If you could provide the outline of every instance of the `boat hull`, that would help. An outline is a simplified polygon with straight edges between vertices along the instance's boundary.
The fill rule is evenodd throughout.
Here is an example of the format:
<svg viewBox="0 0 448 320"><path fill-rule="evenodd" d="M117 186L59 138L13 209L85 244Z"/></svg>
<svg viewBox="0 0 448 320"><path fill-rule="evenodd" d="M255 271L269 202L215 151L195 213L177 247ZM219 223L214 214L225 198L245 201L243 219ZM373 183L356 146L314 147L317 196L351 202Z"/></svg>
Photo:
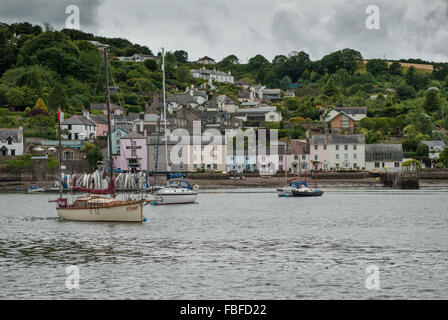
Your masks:
<svg viewBox="0 0 448 320"><path fill-rule="evenodd" d="M90 221L113 222L143 222L143 203L139 203L133 204L101 208L65 208L61 207L57 208L57 212L60 218L71 221Z"/></svg>
<svg viewBox="0 0 448 320"><path fill-rule="evenodd" d="M196 202L197 197L197 193L156 193L154 201L159 205L176 204L183 204L192 203Z"/></svg>
<svg viewBox="0 0 448 320"><path fill-rule="evenodd" d="M279 197L289 197L293 196L292 192L293 188L287 187L283 188L277 188L277 193Z"/></svg>
<svg viewBox="0 0 448 320"><path fill-rule="evenodd" d="M292 196L295 197L309 197L322 196L324 192L325 191L320 191L306 192L294 191L296 190L292 191Z"/></svg>

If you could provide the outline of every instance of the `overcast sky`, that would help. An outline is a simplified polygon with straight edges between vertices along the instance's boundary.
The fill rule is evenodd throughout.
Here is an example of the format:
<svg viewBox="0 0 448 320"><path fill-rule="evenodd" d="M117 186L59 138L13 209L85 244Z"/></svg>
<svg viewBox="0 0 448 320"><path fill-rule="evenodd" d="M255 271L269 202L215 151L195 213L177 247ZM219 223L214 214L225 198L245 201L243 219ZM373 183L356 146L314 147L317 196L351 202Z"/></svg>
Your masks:
<svg viewBox="0 0 448 320"><path fill-rule="evenodd" d="M417 58L433 61L448 61L448 0L280 0L145 0L0 0L0 21L8 23L26 21L37 24L48 22L57 29L62 29L68 16L65 12L66 5L79 5L81 30L99 35L126 38L133 42L148 46L155 54L163 46L168 50L184 49L188 52L191 61L206 55L218 60L233 53L243 62L256 54L261 54L270 60L277 54L287 55L291 50L304 51L314 60L339 49L352 48L360 51L365 58L384 58L388 59ZM379 30L368 30L365 24L369 15L365 9L370 5L376 5L380 11Z"/></svg>

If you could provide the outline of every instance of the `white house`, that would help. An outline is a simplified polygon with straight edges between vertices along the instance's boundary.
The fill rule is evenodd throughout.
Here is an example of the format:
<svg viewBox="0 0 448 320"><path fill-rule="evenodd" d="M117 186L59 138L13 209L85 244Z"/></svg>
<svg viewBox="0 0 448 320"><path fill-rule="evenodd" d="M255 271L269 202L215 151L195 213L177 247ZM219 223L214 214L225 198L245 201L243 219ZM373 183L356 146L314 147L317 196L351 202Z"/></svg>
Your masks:
<svg viewBox="0 0 448 320"><path fill-rule="evenodd" d="M173 113L173 111L177 111L182 107L192 107L194 108L198 106L198 103L191 94L183 93L185 94L177 94L171 95L166 99L168 112Z"/></svg>
<svg viewBox="0 0 448 320"><path fill-rule="evenodd" d="M22 127L17 128L19 129L13 128L15 129L0 129L0 156L6 156L23 155L24 147L23 131Z"/></svg>
<svg viewBox="0 0 448 320"><path fill-rule="evenodd" d="M208 96L206 92L206 90L201 90L195 89L193 85L191 87L187 88L185 93L188 94L193 97L193 98L198 105L203 105L207 100L208 102Z"/></svg>
<svg viewBox="0 0 448 320"><path fill-rule="evenodd" d="M254 108L242 108L235 111L234 114L235 117L244 121L253 121L274 122L280 122L282 119L281 112L276 111L276 107L265 105L260 106L262 107Z"/></svg>
<svg viewBox="0 0 448 320"><path fill-rule="evenodd" d="M194 69L190 70L191 75L195 78L203 79L212 82L214 81L222 83L234 83L234 76L230 74L232 73L229 71L228 73L220 71L215 69L211 70L205 69L204 67L200 69Z"/></svg>
<svg viewBox="0 0 448 320"><path fill-rule="evenodd" d="M62 134L62 138L70 140L88 140L96 138L96 126L95 122L91 120L84 116L74 115L68 119L61 122L61 129L67 129L71 132L67 135Z"/></svg>
<svg viewBox="0 0 448 320"><path fill-rule="evenodd" d="M368 171L399 171L403 160L403 150L401 144L367 144L365 152L365 169Z"/></svg>
<svg viewBox="0 0 448 320"><path fill-rule="evenodd" d="M330 168L339 169L356 169L365 167L365 138L364 134L331 134L327 136L328 160Z"/></svg>
<svg viewBox="0 0 448 320"><path fill-rule="evenodd" d="M429 158L432 159L438 159L440 155L440 154L446 147L445 143L443 141L439 140L423 140L420 142L428 146L429 150Z"/></svg>
<svg viewBox="0 0 448 320"><path fill-rule="evenodd" d="M129 57L118 57L119 60L124 62L127 61L142 62L148 59L154 60L158 63L160 63L161 59L161 56L157 56L144 54L135 54Z"/></svg>
<svg viewBox="0 0 448 320"><path fill-rule="evenodd" d="M257 158L256 154L251 154L248 150L244 150L244 152L238 153L234 150L232 154L227 153L226 158L227 171L236 171L239 173L246 171L252 172L256 169L257 163Z"/></svg>
<svg viewBox="0 0 448 320"><path fill-rule="evenodd" d="M324 113L324 116L320 118L326 117L325 118L320 120L326 120L324 121L328 122L342 112L343 112L352 118L353 118L353 120L357 122L361 120L366 117L367 117L367 107L335 107L328 112Z"/></svg>

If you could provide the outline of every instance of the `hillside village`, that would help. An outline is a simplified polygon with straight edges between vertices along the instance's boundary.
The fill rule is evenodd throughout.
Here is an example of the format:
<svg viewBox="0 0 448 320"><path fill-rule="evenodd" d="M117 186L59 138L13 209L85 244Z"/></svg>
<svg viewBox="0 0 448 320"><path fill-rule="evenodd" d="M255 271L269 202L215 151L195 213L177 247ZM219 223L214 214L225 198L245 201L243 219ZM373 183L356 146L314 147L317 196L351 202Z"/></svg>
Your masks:
<svg viewBox="0 0 448 320"><path fill-rule="evenodd" d="M448 168L448 64L408 60L404 61L364 60L359 52L349 49L334 52L317 61L311 61L305 52L293 52L287 56L276 56L271 63L259 54L243 64L233 54L218 62L207 56L190 62L185 51L168 52L165 57L168 89L166 99L167 115L165 124L161 86L161 56L142 46L133 44L126 40L97 37L76 30L44 31L40 27L23 23L11 25L0 24L0 159L4 168L20 168L28 164L31 156L43 156L50 162L58 159L57 146L57 109L62 108L62 161L70 172L93 171L107 156L107 123L103 65L98 49L107 44L111 53L112 147L115 167L122 172L154 171L157 158L159 171L165 171L165 147L156 136L165 134L164 125L170 138L168 153L177 145L183 145L188 154L182 163L170 165L175 172L254 173L269 175L286 172L293 174L312 171L396 171L411 167ZM278 143L268 145L266 154L246 148L242 153L236 153L226 139L207 140L202 134L213 129L216 135L251 130L259 137L260 130L278 130ZM194 124L200 120L203 156L193 159L196 146L192 138L175 137L171 134L180 128L193 137Z"/></svg>

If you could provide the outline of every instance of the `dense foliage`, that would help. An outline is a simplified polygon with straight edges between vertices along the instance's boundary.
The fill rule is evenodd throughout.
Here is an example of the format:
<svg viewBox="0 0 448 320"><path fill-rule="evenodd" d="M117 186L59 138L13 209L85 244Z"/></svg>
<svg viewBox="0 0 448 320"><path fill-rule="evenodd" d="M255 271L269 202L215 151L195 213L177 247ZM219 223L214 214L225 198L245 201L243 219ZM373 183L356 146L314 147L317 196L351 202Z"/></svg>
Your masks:
<svg viewBox="0 0 448 320"><path fill-rule="evenodd" d="M448 142L448 63L429 62L416 59L399 61L434 66L434 70L402 66L396 61L390 64L380 58L365 62L360 52L347 48L329 54L313 62L306 52L293 52L288 56L278 55L271 61L259 54L243 63L236 55L229 55L214 65L204 66L232 72L236 80L254 84L260 83L270 88L280 88L285 91L294 89L295 97L285 97L277 105L285 120L279 126L280 136L303 137L306 124L323 125L319 121L325 108L339 106L368 106L368 117L361 122L359 130L365 133L368 143L391 141L402 142L406 152L415 154L424 152L420 144L421 140L438 139ZM162 92L162 74L160 65L153 60L147 60L143 63L118 61L117 57L131 55L135 53L154 54L148 47L130 43L127 39L101 37L75 30L45 31L40 27L26 23L0 24L0 107L0 127L12 127L23 126L27 136L55 137L56 114L59 105L68 115L81 112L83 107L89 108L91 102L105 102L104 61L97 48L90 41L97 41L109 45L111 86L119 86L120 92L111 96L112 102L119 102L130 112L140 112L154 92ZM188 85L199 85L205 81L191 78L189 70L203 66L188 60L188 54L184 49L166 53L166 65L167 89L172 92L183 92ZM217 84L217 90L208 92L211 97L214 93L225 94L236 100L240 87L228 84Z"/></svg>

